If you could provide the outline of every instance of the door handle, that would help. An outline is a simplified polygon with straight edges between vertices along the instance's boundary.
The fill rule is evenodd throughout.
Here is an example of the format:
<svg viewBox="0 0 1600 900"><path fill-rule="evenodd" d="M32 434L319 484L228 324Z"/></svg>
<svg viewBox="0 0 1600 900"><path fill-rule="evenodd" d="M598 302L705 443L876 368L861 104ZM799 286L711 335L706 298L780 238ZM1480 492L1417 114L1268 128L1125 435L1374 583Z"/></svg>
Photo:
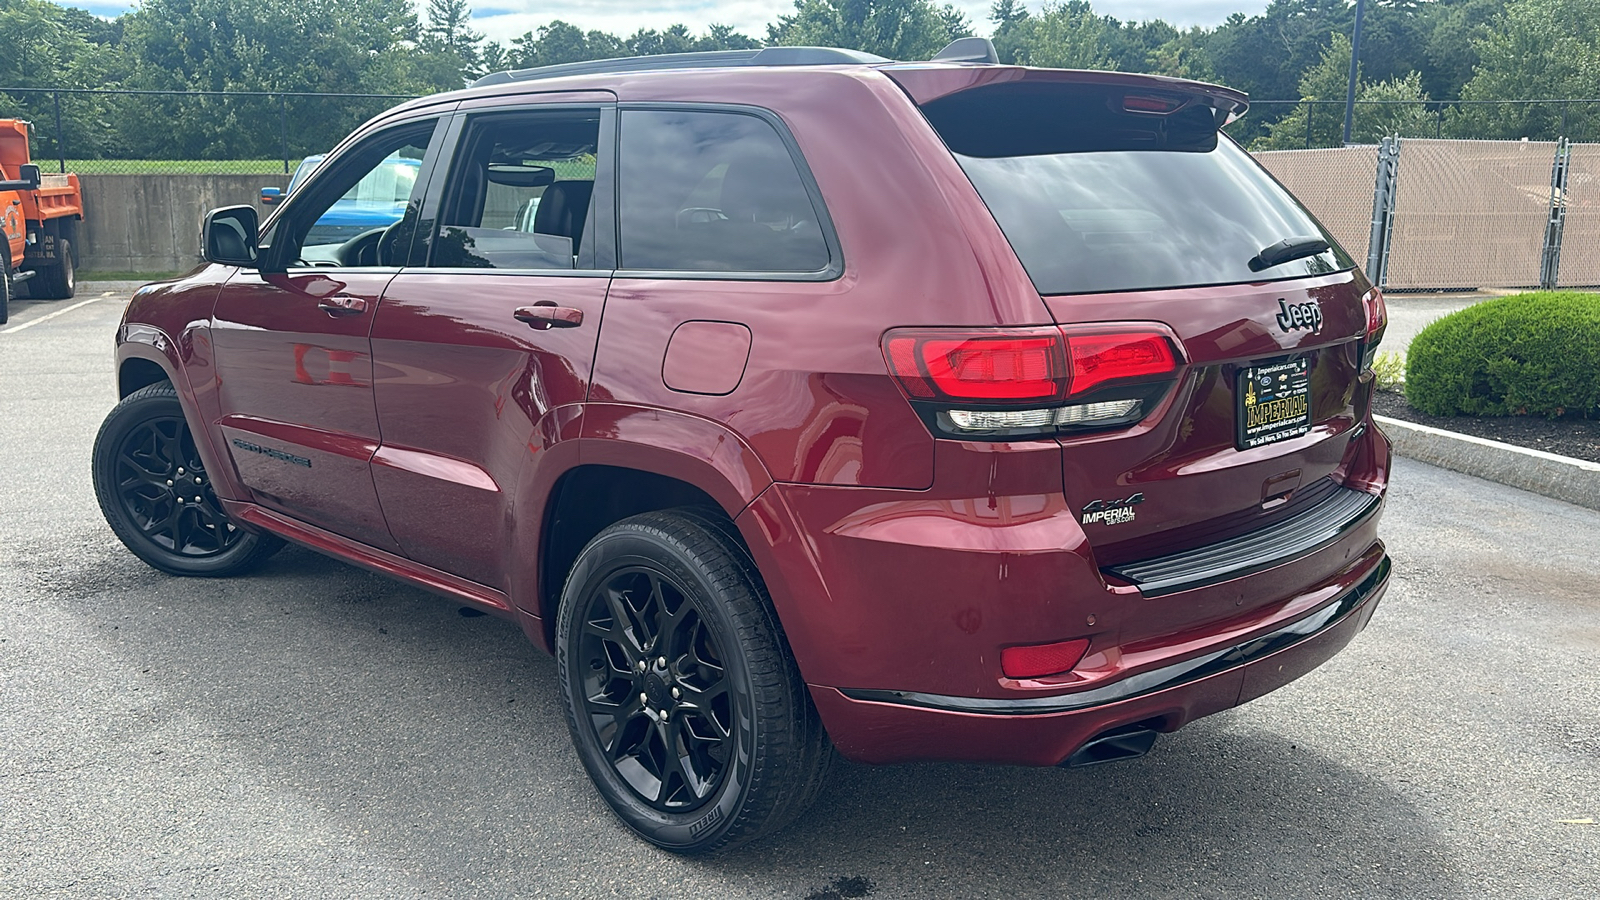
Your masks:
<svg viewBox="0 0 1600 900"><path fill-rule="evenodd" d="M367 308L367 301L361 298L344 295L335 295L322 299L318 304L318 308L335 317L362 314Z"/></svg>
<svg viewBox="0 0 1600 900"><path fill-rule="evenodd" d="M583 321L583 311L577 308L557 306L552 301L542 301L533 305L517 308L513 314L515 318L526 323L531 327L540 330L552 328L567 328L580 326Z"/></svg>

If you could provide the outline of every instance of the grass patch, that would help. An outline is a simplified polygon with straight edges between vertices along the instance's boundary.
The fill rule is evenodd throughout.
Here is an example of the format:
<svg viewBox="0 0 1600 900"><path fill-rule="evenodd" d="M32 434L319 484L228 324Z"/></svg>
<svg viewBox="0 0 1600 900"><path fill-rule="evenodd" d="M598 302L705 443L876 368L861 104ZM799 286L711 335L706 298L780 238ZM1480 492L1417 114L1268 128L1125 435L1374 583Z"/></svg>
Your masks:
<svg viewBox="0 0 1600 900"><path fill-rule="evenodd" d="M274 175L285 177L283 160L114 160L108 159L86 160L70 160L66 161L67 172L88 175L111 174L235 174ZM43 159L40 164L44 174L52 174L59 166L51 161Z"/></svg>

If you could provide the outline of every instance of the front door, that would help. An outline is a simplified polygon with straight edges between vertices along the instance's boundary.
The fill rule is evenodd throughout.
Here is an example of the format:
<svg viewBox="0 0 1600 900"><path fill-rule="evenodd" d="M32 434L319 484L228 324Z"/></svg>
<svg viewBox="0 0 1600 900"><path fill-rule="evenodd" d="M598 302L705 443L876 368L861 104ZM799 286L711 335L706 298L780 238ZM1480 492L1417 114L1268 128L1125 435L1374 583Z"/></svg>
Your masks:
<svg viewBox="0 0 1600 900"><path fill-rule="evenodd" d="M380 297L409 249L427 149L438 122L430 120L398 126L375 135L329 161L290 200L262 238L262 271L240 270L221 291L212 323L222 434L236 469L255 502L351 539L392 552L400 550L385 525L371 477L370 461L380 442L373 392L370 332Z"/></svg>
<svg viewBox="0 0 1600 900"><path fill-rule="evenodd" d="M611 151L599 137L610 130L611 109L592 105L558 105L533 111L491 112L464 116L448 180L422 216L424 221L438 219L422 264L402 270L386 287L373 328L374 392L384 440L374 459L373 476L393 536L413 560L506 591L511 561L532 548L516 546L512 502L526 466L538 464L544 431L559 428L585 401L610 273L609 250L595 255L596 238L612 226L605 190L595 191L596 169L604 173Z"/></svg>

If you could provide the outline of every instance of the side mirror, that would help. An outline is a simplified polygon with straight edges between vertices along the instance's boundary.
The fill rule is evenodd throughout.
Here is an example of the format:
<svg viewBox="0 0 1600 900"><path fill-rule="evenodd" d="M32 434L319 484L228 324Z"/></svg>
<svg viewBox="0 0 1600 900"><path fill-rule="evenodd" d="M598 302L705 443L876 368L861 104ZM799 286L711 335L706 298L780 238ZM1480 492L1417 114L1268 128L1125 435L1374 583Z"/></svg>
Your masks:
<svg viewBox="0 0 1600 900"><path fill-rule="evenodd" d="M211 210L203 219L201 233L202 256L207 262L251 268L258 265L258 237L259 221L254 206L238 205Z"/></svg>
<svg viewBox="0 0 1600 900"><path fill-rule="evenodd" d="M259 199L262 204L270 206L276 204L282 199L283 191L280 187L261 187Z"/></svg>
<svg viewBox="0 0 1600 900"><path fill-rule="evenodd" d="M36 190L39 186L42 180L39 166L35 164L24 164L19 167L19 179L30 184L32 189Z"/></svg>

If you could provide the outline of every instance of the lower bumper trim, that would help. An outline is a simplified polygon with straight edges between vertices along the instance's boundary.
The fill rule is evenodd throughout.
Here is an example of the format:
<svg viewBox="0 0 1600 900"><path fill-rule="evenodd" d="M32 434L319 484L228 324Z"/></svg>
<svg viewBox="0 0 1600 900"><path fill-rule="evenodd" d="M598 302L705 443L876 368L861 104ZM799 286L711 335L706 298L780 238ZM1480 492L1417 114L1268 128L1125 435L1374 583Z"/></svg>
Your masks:
<svg viewBox="0 0 1600 900"><path fill-rule="evenodd" d="M841 689L841 693L850 699L894 704L954 712L999 715L1037 715L1075 711L1127 700L1218 674L1315 637L1367 601L1386 583L1392 565L1385 555L1371 574L1337 600L1310 615L1267 634L1236 645L1164 667L1139 673L1105 686L1069 695L1013 699L972 698L904 691Z"/></svg>

